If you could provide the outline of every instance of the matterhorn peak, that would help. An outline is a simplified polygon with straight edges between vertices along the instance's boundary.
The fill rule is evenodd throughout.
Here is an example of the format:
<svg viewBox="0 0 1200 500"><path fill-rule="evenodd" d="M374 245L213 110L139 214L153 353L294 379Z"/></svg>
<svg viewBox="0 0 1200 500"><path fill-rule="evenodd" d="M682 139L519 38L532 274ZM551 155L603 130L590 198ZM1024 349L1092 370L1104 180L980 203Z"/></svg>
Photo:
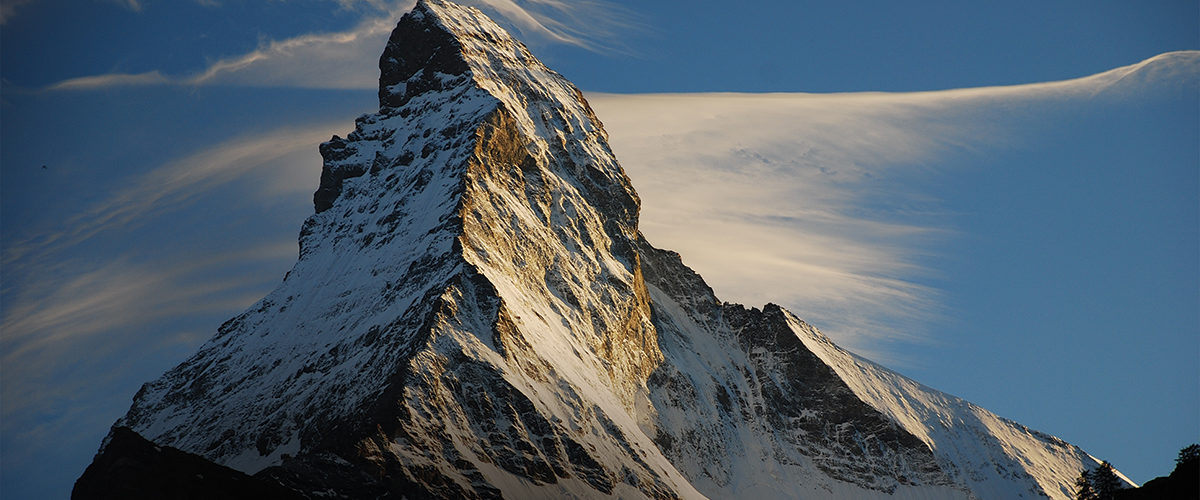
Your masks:
<svg viewBox="0 0 1200 500"><path fill-rule="evenodd" d="M380 59L379 110L357 118L353 132L320 145L323 167L312 214L300 229L300 258L278 287L248 310L226 322L191 358L142 387L75 488L78 498L162 497L253 495L349 498L729 498L955 498L1068 497L1075 476L1097 462L1078 448L906 379L838 348L815 329L774 304L758 309L723 303L678 254L652 247L638 231L639 198L609 147L602 125L576 88L479 11L441 0L423 0L399 20Z"/></svg>

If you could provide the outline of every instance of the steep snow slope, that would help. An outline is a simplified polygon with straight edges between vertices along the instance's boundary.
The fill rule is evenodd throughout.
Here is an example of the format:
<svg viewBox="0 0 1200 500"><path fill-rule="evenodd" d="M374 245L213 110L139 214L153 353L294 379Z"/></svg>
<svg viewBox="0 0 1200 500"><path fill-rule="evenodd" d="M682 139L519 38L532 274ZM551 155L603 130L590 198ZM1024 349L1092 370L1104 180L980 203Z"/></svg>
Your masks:
<svg viewBox="0 0 1200 500"><path fill-rule="evenodd" d="M853 357L776 305L754 310L720 302L709 287L673 253L653 248L637 231L639 198L607 145L607 134L579 92L478 11L440 0L423 0L398 23L380 60L379 112L358 117L354 132L320 145L324 165L311 216L301 230L299 260L278 288L251 309L226 323L194 356L141 389L127 415L118 422L148 439L285 486L303 495L352 497L519 498L550 497L692 498L745 496L787 498L1007 498L1064 494L1062 487L1087 461L1083 452Z"/></svg>
<svg viewBox="0 0 1200 500"><path fill-rule="evenodd" d="M1046 494L1054 498L1072 498L1075 490L1074 482L1082 469L1095 469L1101 463L1078 447L996 415L964 400L926 387L838 347L813 327L787 313L788 325L808 348L835 371L863 401L890 417L933 449L942 467L958 482L967 485L980 498L998 498L1014 496L1037 497ZM1128 486L1137 485L1118 473ZM1014 485L1022 485L1025 491L1014 489Z"/></svg>

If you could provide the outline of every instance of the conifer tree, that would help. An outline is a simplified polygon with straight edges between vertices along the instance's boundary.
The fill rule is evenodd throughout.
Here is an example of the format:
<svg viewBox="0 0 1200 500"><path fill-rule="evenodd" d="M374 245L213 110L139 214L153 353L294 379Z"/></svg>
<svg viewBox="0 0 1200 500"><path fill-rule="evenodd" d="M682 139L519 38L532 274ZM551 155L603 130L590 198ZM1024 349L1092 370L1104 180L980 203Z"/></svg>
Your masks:
<svg viewBox="0 0 1200 500"><path fill-rule="evenodd" d="M1190 465L1194 467L1193 463L1200 462L1200 444L1192 444L1180 450L1176 462L1176 468L1185 468Z"/></svg>
<svg viewBox="0 0 1200 500"><path fill-rule="evenodd" d="M1098 468L1091 473L1091 482L1097 499L1102 500L1111 500L1115 497L1117 490L1121 489L1121 482L1110 463L1105 460Z"/></svg>
<svg viewBox="0 0 1200 500"><path fill-rule="evenodd" d="M1096 500L1097 496L1092 486L1091 479L1091 473L1085 468L1075 482L1076 490L1075 500Z"/></svg>

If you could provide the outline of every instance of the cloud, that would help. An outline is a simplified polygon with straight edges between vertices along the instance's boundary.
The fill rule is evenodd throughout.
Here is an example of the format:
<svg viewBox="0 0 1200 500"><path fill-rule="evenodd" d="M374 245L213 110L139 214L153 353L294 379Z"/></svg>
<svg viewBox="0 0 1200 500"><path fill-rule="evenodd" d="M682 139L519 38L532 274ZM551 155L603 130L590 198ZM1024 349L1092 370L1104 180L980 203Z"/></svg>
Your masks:
<svg viewBox="0 0 1200 500"><path fill-rule="evenodd" d="M1052 99L1070 99L1100 97L1129 98L1146 91L1169 90L1195 90L1200 87L1200 51L1188 50L1163 53L1139 62L1093 75L1069 80L1018 85L945 90L945 91L910 93L914 101L926 101L932 104L949 103L960 100L975 100L981 102L994 102L1002 100L1026 101Z"/></svg>
<svg viewBox="0 0 1200 500"><path fill-rule="evenodd" d="M59 230L17 242L5 241L5 271L0 324L0 357L4 428L7 436L13 425L23 426L66 405L95 404L90 394L112 393L121 375L144 379L147 364L160 371L210 336L220 322L262 297L278 280L297 255L295 234L302 216L312 210L308 200L320 171L317 144L352 121L348 118L280 129L257 136L222 142L170 162L122 184L128 187L111 193L62 222ZM269 209L282 198L297 206L276 212Z"/></svg>
<svg viewBox="0 0 1200 500"><path fill-rule="evenodd" d="M641 227L653 244L676 251L712 285L720 298L757 307L769 301L783 304L858 352L879 340L914 339L915 327L934 310L934 291L910 281L926 272L917 263L925 243L944 232L902 212L919 202L908 193L891 189L891 180L909 168L920 167L968 137L894 95L728 94L587 96L609 132L611 144L643 200ZM871 352L877 360L887 353Z"/></svg>
<svg viewBox="0 0 1200 500"><path fill-rule="evenodd" d="M263 258L264 250L278 256L284 247L294 256L294 234L284 241L262 242L255 239L235 239L218 258L185 255L199 245L169 245L121 246L123 254L96 255L94 248L104 247L98 240L126 240L148 222L158 224L148 232L158 236L192 211L214 218L233 207L215 194L248 192L250 205L271 205L279 199L306 200L316 185L321 163L316 147L336 132L344 132L352 116L284 127L257 135L227 140L188 154L118 184L124 187L111 192L55 225L56 229L18 240L9 235L4 243L5 282L2 327L6 358L23 353L11 344L37 338L33 344L51 344L153 317L169 317L169 310L152 306L146 314L128 315L126 309L134 303L157 304L163 297L181 295L162 290L195 277L210 278L215 270L232 268ZM175 249L186 254L161 256L144 263L129 256L147 250ZM202 233L189 232L184 236L207 242L222 240ZM205 287L185 293L209 293Z"/></svg>
<svg viewBox="0 0 1200 500"><path fill-rule="evenodd" d="M351 30L337 33L307 34L279 41L269 41L250 53L217 61L200 73L181 80L185 85L222 85L269 86L344 89L373 89L377 87L378 53L386 43L397 18L403 12L411 9L412 2L406 2L403 7L395 7L385 10L385 14L368 17Z"/></svg>
<svg viewBox="0 0 1200 500"><path fill-rule="evenodd" d="M149 262L120 257L95 268L70 264L54 273L63 278L26 283L19 295L6 305L3 322L4 336L3 361L7 372L36 360L34 366L54 366L42 363L61 357L50 355L47 360L34 354L45 354L103 333L117 331L181 316L210 312L223 312L248 305L245 297L230 293L259 282L263 278L255 273L230 276L230 268L256 261L293 258L297 254L295 241L259 243L256 247L238 249L219 255L175 255Z"/></svg>
<svg viewBox="0 0 1200 500"><path fill-rule="evenodd" d="M131 255L114 259L72 259L57 267L56 272L22 283L22 293L13 299L6 296L0 350L4 376L0 378L0 424L7 446L3 457L6 467L40 451L49 437L79 451L94 446L108 424L123 411L138 384L187 356L199 343L212 336L219 323L253 303L278 282L284 265L296 257L296 241L257 241L249 237L244 247L218 254L199 250L152 258ZM69 464L86 457L82 453L65 459Z"/></svg>
<svg viewBox="0 0 1200 500"><path fill-rule="evenodd" d="M341 8L365 11L364 19L353 28L345 32L307 34L287 39L265 41L256 50L241 55L220 59L198 73L180 76L169 76L156 71L134 74L119 73L75 78L52 84L48 91L89 90L107 87L153 85L174 85L191 86L210 85L344 89L373 89L377 88L378 56L399 17L413 7L414 1L395 2L338 0ZM497 16L497 20L521 32L529 40L568 44L595 51L614 50L620 46L618 35L637 26L632 14L617 6L598 1L564 2L556 0L537 0L521 3L510 0L470 0L462 3L475 6Z"/></svg>
<svg viewBox="0 0 1200 500"><path fill-rule="evenodd" d="M77 78L61 81L50 86L47 90L89 90L110 87L127 87L168 84L173 81L157 71L136 74L114 73L110 74Z"/></svg>
<svg viewBox="0 0 1200 500"><path fill-rule="evenodd" d="M472 5L491 14L498 21L517 29L527 42L539 42L543 41L572 45L595 52L630 52L620 41L623 36L644 29L635 14L619 5L598 1L581 0L568 2L557 0L531 0L519 3L513 0L465 0L463 4Z"/></svg>
<svg viewBox="0 0 1200 500"><path fill-rule="evenodd" d="M610 136L611 145L644 201L640 226L653 244L676 251L712 285L720 298L757 307L769 301L783 304L821 328L846 347L888 364L904 363L889 352L889 343L926 341L922 333L942 315L937 290L920 284L937 275L921 263L935 255L938 242L953 235L946 212L918 186L924 177L1021 140L1024 132L1063 103L1130 99L1149 92L1175 89L1195 92L1200 78L1200 51L1167 53L1140 63L1076 80L1012 86L909 93L587 95Z"/></svg>
<svg viewBox="0 0 1200 500"><path fill-rule="evenodd" d="M276 173L255 187L279 194L313 189L320 161L314 152L318 144L344 129L350 118L298 127L286 127L258 136L227 141L164 165L137 179L130 180L128 187L113 193L65 221L58 230L6 245L4 263L6 267L21 264L25 258L54 255L102 233L129 230L154 215L186 205L202 194L258 171L271 170Z"/></svg>
<svg viewBox="0 0 1200 500"><path fill-rule="evenodd" d="M117 73L69 79L49 86L48 91L92 90L101 88L158 85L200 86L209 85L343 89L369 89L377 87L377 53L383 47L393 26L389 17L368 18L350 31L324 34L309 34L280 41L269 41L249 53L219 60L211 64L202 72L186 76L166 76L157 71L134 74Z"/></svg>
<svg viewBox="0 0 1200 500"><path fill-rule="evenodd" d="M296 234L303 217L311 212L311 194L319 175L318 143L353 123L352 116L281 128L256 136L224 141L170 161L145 174L130 177L117 184L125 187L108 193L58 224L56 230L24 240L15 240L12 227L5 228L3 288L0 292L0 431L8 445L1 459L5 466L18 466L28 456L42 456L46 436L53 436L77 451L94 445L112 420L117 417L139 383L177 363L213 334L218 324L255 302L276 285L297 256ZM73 455L62 459L71 464L85 457Z"/></svg>

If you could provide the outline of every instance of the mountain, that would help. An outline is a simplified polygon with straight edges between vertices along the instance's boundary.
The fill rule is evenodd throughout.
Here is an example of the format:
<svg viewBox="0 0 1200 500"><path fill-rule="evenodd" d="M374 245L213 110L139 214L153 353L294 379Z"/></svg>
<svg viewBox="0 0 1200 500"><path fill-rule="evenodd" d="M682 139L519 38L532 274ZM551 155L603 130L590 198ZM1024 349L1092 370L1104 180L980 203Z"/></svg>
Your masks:
<svg viewBox="0 0 1200 500"><path fill-rule="evenodd" d="M353 132L320 145L324 165L311 216L301 228L299 260L275 291L224 325L195 355L141 389L75 487L76 498L180 498L231 497L243 483L242 497L262 497L263 489L299 498L732 498L1068 498L1081 469L1099 464L1082 450L902 377L837 347L814 328L774 304L756 310L722 302L678 254L653 247L638 231L639 197L608 146L606 133L579 91L478 11L440 0L422 0L398 22L380 59L379 111L358 118ZM162 478L190 478L185 488Z"/></svg>

